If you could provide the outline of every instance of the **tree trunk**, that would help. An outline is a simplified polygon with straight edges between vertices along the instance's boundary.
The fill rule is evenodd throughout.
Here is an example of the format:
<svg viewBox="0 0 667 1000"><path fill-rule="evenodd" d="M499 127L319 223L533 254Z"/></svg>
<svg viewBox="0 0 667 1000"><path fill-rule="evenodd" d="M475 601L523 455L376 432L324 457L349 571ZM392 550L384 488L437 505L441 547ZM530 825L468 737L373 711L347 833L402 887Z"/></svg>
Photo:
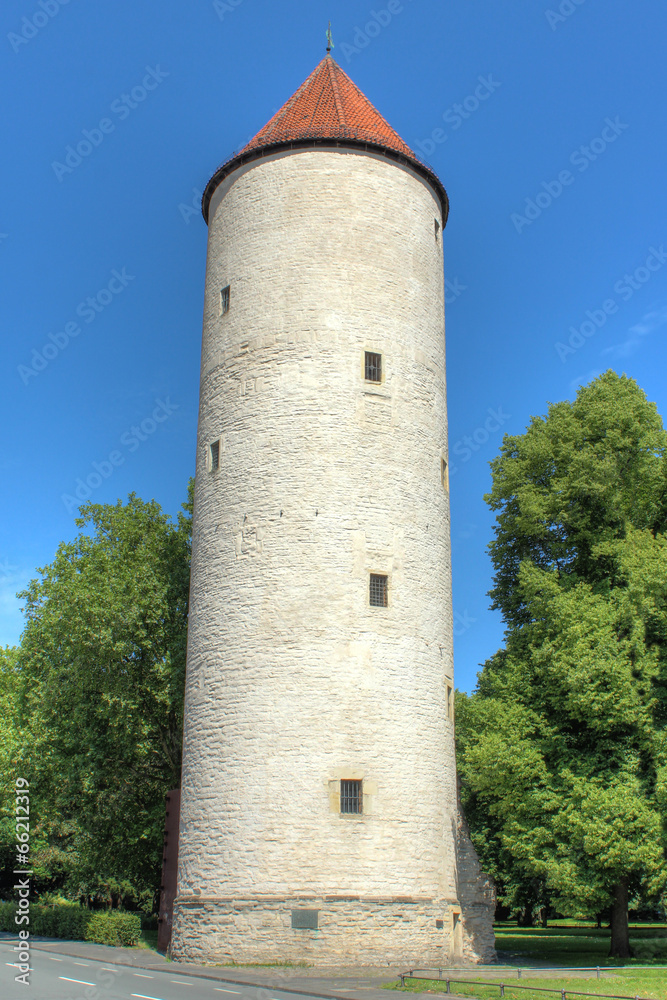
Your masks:
<svg viewBox="0 0 667 1000"><path fill-rule="evenodd" d="M611 943L609 957L630 958L632 954L629 941L628 906L628 878L619 880L614 892L614 900L611 911Z"/></svg>

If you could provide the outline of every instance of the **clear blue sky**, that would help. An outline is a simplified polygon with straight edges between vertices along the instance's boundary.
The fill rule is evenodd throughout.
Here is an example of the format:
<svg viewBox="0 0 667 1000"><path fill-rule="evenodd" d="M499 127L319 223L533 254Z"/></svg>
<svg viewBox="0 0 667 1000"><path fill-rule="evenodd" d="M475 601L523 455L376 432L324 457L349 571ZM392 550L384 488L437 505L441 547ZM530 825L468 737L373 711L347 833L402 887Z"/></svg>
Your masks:
<svg viewBox="0 0 667 1000"><path fill-rule="evenodd" d="M457 684L470 691L480 663L502 643L502 621L487 609L492 572L486 549L494 522L483 501L503 432L522 433L531 417L610 366L633 377L667 414L665 363L667 292L666 150L664 44L667 33L667 9L661 0L633 4L619 0L397 0L372 2L213 0L98 0L5 0L0 11L0 42L5 144L0 222L2 289L2 507L0 549L0 643L16 643L22 626L15 593L76 531L71 501L78 480L102 469L94 501L111 502L133 490L176 513L194 466L206 230L199 212L187 210L217 166L257 131L302 82L324 54L327 22L333 20L334 56L408 144L424 153L451 195L451 216L443 238L448 289L447 332L453 546ZM82 162L65 151L84 141Z"/></svg>

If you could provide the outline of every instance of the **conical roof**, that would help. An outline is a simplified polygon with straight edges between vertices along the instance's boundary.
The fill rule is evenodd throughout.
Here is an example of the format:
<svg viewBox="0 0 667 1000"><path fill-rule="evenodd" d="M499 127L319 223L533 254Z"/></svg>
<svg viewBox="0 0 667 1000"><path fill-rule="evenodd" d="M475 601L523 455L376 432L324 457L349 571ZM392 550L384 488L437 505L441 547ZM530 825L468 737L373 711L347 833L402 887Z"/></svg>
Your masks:
<svg viewBox="0 0 667 1000"><path fill-rule="evenodd" d="M244 148L242 152L271 143L310 138L351 139L383 145L413 159L415 154L392 128L331 56L327 55L296 92Z"/></svg>
<svg viewBox="0 0 667 1000"><path fill-rule="evenodd" d="M442 203L444 225L448 211L448 199L442 184L430 167L423 163L387 122L372 104L328 53L306 80L249 143L218 169L207 185L202 201L203 214L207 222L210 199L219 183L240 164L278 150L282 147L302 148L333 144L349 148L362 148L383 153L393 160L409 164L430 181Z"/></svg>

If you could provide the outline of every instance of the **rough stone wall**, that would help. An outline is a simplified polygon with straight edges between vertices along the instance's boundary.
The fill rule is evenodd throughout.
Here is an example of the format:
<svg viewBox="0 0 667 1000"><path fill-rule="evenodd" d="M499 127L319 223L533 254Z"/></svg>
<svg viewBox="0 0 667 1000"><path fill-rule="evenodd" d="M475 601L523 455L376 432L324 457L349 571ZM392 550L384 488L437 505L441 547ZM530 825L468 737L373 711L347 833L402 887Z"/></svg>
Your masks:
<svg viewBox="0 0 667 1000"><path fill-rule="evenodd" d="M306 961L310 964L372 965L383 964L414 966L447 965L451 951L451 907L445 902L427 898L357 897L342 898L307 896L241 899L181 899L177 904L179 919L172 940L172 954L197 962L227 962L262 961ZM292 909L317 910L318 929L292 929Z"/></svg>
<svg viewBox="0 0 667 1000"><path fill-rule="evenodd" d="M440 478L446 443L443 273L440 204L423 180L381 157L321 149L259 160L226 180L212 202L206 284L193 542L179 865L173 951L180 958L217 959L236 950L244 927L244 959L275 957L275 942L303 944L305 931L282 932L293 904L257 900L336 896L425 898L439 902L406 907L403 916L389 919L386 904L348 903L349 914L337 925L338 903L324 921L312 956L327 962L338 947L376 962L407 947L416 958L449 949L447 906L456 904L457 804L452 720L448 717L447 687L453 685L448 493ZM341 778L363 779L363 815L340 815L337 794ZM373 572L389 575L389 607L369 607L369 575ZM383 354L383 381L377 384L364 381L364 351ZM220 468L210 471L210 444L220 441ZM230 310L222 315L220 289L230 285ZM240 911L214 900L250 900Z"/></svg>
<svg viewBox="0 0 667 1000"><path fill-rule="evenodd" d="M470 838L469 828L461 807L459 807L456 834L457 881L458 896L462 912L462 946L463 958L470 962L493 962L496 957L493 924L496 901L496 892L493 880L482 871L478 856Z"/></svg>

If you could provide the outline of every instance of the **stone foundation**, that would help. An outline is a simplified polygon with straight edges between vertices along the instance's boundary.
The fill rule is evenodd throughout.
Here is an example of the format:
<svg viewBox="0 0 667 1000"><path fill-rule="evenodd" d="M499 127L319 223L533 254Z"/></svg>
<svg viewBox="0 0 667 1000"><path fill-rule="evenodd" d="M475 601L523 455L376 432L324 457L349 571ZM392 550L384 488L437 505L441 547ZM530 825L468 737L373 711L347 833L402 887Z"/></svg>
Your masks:
<svg viewBox="0 0 667 1000"><path fill-rule="evenodd" d="M176 960L202 963L237 962L305 961L317 965L440 965L463 958L462 953L455 954L454 914L461 912L458 903L424 897L299 896L252 899L181 897L175 900L171 954ZM317 929L292 927L294 910L297 922L306 922L302 911L316 911Z"/></svg>

